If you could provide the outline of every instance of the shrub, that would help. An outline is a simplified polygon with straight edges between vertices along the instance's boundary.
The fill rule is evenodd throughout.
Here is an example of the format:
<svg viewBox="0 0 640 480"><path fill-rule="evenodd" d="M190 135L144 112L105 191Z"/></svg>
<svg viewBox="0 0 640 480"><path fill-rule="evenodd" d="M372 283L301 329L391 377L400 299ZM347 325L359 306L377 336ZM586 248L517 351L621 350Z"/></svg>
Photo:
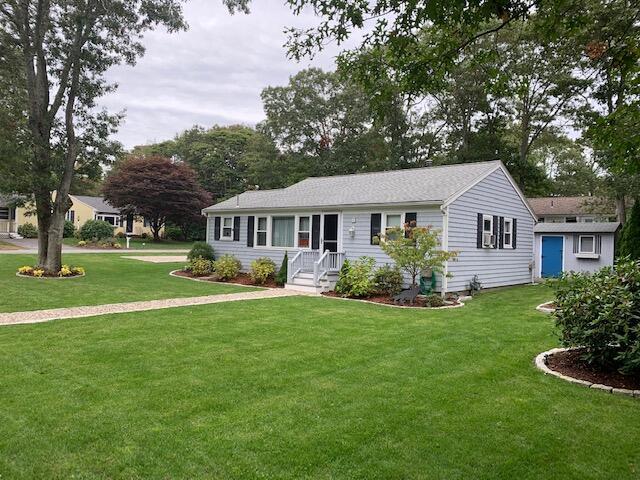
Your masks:
<svg viewBox="0 0 640 480"><path fill-rule="evenodd" d="M78 235L81 240L90 241L99 241L113 237L114 230L112 225L105 221L99 220L87 220L78 231Z"/></svg>
<svg viewBox="0 0 640 480"><path fill-rule="evenodd" d="M425 306L428 307L441 307L445 305L445 301L440 294L430 294L425 297Z"/></svg>
<svg viewBox="0 0 640 480"><path fill-rule="evenodd" d="M174 225L166 225L164 229L164 238L170 240L182 240L183 236L182 230L178 227Z"/></svg>
<svg viewBox="0 0 640 480"><path fill-rule="evenodd" d="M141 232L140 238L144 240L146 240L150 238L150 236L147 232L143 232L142 234Z"/></svg>
<svg viewBox="0 0 640 480"><path fill-rule="evenodd" d="M190 261L197 258L203 258L207 260L214 261L214 251L212 246L205 242L195 242L187 256Z"/></svg>
<svg viewBox="0 0 640 480"><path fill-rule="evenodd" d="M214 262L214 270L220 279L225 280L231 279L237 277L239 273L241 268L241 264L238 259L231 255L224 255Z"/></svg>
<svg viewBox="0 0 640 480"><path fill-rule="evenodd" d="M66 238L70 238L75 236L76 230L74 225L73 222L69 221L70 220L65 220L65 222L63 230L63 237Z"/></svg>
<svg viewBox="0 0 640 480"><path fill-rule="evenodd" d="M119 239L122 239L126 238L126 234L123 232L121 231L119 232L114 236Z"/></svg>
<svg viewBox="0 0 640 480"><path fill-rule="evenodd" d="M26 223L17 227L17 233L24 238L38 238L38 232L37 227L31 223Z"/></svg>
<svg viewBox="0 0 640 480"><path fill-rule="evenodd" d="M344 293L347 289L347 280L350 268L350 263L348 259L345 259L341 268L339 272L338 279L335 287L335 291L339 293Z"/></svg>
<svg viewBox="0 0 640 480"><path fill-rule="evenodd" d="M402 289L404 281L403 275L398 267L389 265L385 265L377 269L374 274L374 283L375 289L378 293L391 296L399 293Z"/></svg>
<svg viewBox="0 0 640 480"><path fill-rule="evenodd" d="M336 286L336 291L350 297L364 297L369 296L374 292L375 288L373 281L373 271L376 260L371 257L363 256L350 263L343 274L344 265L340 272L338 282Z"/></svg>
<svg viewBox="0 0 640 480"><path fill-rule="evenodd" d="M581 358L590 364L609 369L614 368L625 374L640 373L640 261L633 261L627 258L620 261L613 267L605 267L593 274L575 273L563 275L556 284L556 301L555 322L560 331L561 339L564 345L586 347Z"/></svg>
<svg viewBox="0 0 640 480"><path fill-rule="evenodd" d="M628 220L625 224L621 233L620 246L620 256L628 256L635 260L640 260L640 197L635 199L635 202Z"/></svg>
<svg viewBox="0 0 640 480"><path fill-rule="evenodd" d="M282 261L281 266L275 278L277 285L283 285L287 282L288 272L288 255L286 250Z"/></svg>
<svg viewBox="0 0 640 480"><path fill-rule="evenodd" d="M23 275L31 275L33 272L33 267L29 266L23 266L18 269L18 272Z"/></svg>
<svg viewBox="0 0 640 480"><path fill-rule="evenodd" d="M274 262L269 258L265 257L261 257L251 262L250 269L250 276L253 281L258 284L263 284L271 277L275 274L275 270L276 266Z"/></svg>
<svg viewBox="0 0 640 480"><path fill-rule="evenodd" d="M82 240L78 242L76 246L81 247L85 247L87 244L87 242L83 240Z"/></svg>
<svg viewBox="0 0 640 480"><path fill-rule="evenodd" d="M201 257L197 257L190 262L188 269L194 276L208 276L212 274L214 269L214 263L210 260Z"/></svg>

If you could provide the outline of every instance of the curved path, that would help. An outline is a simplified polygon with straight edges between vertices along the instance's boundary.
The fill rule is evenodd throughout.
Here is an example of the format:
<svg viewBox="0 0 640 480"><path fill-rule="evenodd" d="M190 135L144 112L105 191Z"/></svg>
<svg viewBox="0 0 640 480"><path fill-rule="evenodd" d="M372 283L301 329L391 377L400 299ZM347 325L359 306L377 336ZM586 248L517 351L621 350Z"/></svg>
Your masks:
<svg viewBox="0 0 640 480"><path fill-rule="evenodd" d="M145 301L74 307L6 313L0 313L0 326L9 325L39 323L60 319L77 318L107 314L122 313L189 306L244 300L251 300L284 297L300 295L307 295L303 292L281 289L269 289L256 291L193 297L164 299L159 300Z"/></svg>

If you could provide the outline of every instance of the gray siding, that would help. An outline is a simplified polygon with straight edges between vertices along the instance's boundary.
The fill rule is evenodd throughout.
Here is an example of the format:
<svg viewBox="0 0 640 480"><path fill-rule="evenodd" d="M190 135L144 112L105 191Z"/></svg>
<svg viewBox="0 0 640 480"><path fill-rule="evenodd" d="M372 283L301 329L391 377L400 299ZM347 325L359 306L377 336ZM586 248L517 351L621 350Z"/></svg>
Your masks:
<svg viewBox="0 0 640 480"><path fill-rule="evenodd" d="M592 235L601 235L602 240L600 257L597 259L589 259L577 258L573 252L574 244L574 233L568 233L564 234L544 233L537 233L535 236L535 257L536 261L535 272L536 277L540 277L541 259L541 241L543 236L563 236L564 240L563 257L564 271L569 272L593 272L605 266L613 265L614 261L615 238L615 234L611 233L600 233ZM592 233L585 232L580 235L591 235Z"/></svg>
<svg viewBox="0 0 640 480"><path fill-rule="evenodd" d="M341 238L341 250L346 252L346 259L354 260L362 256L370 256L376 259L377 265L392 264L392 260L382 252L379 246L370 244L371 214L389 212L400 213L417 212L417 224L423 226L430 225L442 229L442 217L439 208L423 208L423 210L413 207L400 207L392 209L354 210L346 210L342 212L331 211L326 213L340 213L341 221L339 225ZM216 257L226 254L232 255L238 258L242 264L243 271L248 271L251 261L261 257L270 257L279 268L286 250L280 249L247 247L247 220L249 215L258 215L260 214L243 212L240 216L240 241L214 240L214 216L208 217L208 241L213 246ZM309 215L317 214L320 212L301 212L290 212L290 214ZM290 258L299 250L291 247L287 250ZM355 226L355 234L353 239L349 233L351 226ZM438 280L438 289L441 284Z"/></svg>
<svg viewBox="0 0 640 480"><path fill-rule="evenodd" d="M351 261L363 256L369 256L375 258L378 266L386 264L393 264L393 262L382 250L378 245L370 245L371 213L401 213L416 212L417 216L416 221L419 226L425 226L430 225L441 230L442 226L442 215L439 208L430 208L418 209L415 207L401 207L403 208L369 210L349 211L344 211L342 226L343 248L346 254L346 258ZM349 233L351 226L355 227L355 235L352 239ZM405 275L405 281L408 285L411 279ZM438 280L437 288L440 288L440 280Z"/></svg>
<svg viewBox="0 0 640 480"><path fill-rule="evenodd" d="M534 250L533 219L524 203L502 170L496 170L449 205L448 234L448 250L458 252L458 260L449 263L449 272L454 276L448 279L448 291L467 291L471 280L476 273L484 288L488 288L527 283L531 282ZM491 249L477 248L477 213L497 216L517 218L517 240L516 249Z"/></svg>

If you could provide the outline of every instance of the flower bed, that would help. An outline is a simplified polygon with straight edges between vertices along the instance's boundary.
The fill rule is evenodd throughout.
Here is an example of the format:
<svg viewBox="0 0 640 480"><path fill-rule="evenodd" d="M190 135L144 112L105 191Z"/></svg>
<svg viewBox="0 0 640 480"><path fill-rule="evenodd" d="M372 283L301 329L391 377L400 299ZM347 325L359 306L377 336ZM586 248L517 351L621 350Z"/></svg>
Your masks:
<svg viewBox="0 0 640 480"><path fill-rule="evenodd" d="M78 267L66 265L64 264L59 272L48 272L44 269L39 267L25 266L19 268L16 275L21 277L40 278L73 278L85 276L85 271L83 267Z"/></svg>
<svg viewBox="0 0 640 480"><path fill-rule="evenodd" d="M350 298L334 291L330 291L328 292L323 292L322 295L327 297L340 298L367 302L399 307L414 308L423 309L427 308L431 309L452 308L461 307L465 305L459 299L451 297L451 298L443 300L442 304L432 305L427 303L429 302L428 297L422 296L418 296L415 303L413 305L408 303L404 304L395 303L392 296L386 295L374 295L366 297L356 298Z"/></svg>
<svg viewBox="0 0 640 480"><path fill-rule="evenodd" d="M80 240L75 246L81 248L102 249L122 249L122 245L116 241L99 241L97 242Z"/></svg>
<svg viewBox="0 0 640 480"><path fill-rule="evenodd" d="M248 273L241 273L235 277L230 279L222 279L214 274L206 276L197 276L188 271L178 270L172 273L173 275L188 278L211 282L235 284L247 286L252 286L268 288L283 288L283 285L278 285L273 278L269 278L264 284L259 284L253 281Z"/></svg>
<svg viewBox="0 0 640 480"><path fill-rule="evenodd" d="M611 393L640 397L640 375L625 375L613 368L604 368L591 365L582 359L584 348L573 347L571 348L555 348L538 355L535 360L536 367L546 374L555 376L568 382Z"/></svg>

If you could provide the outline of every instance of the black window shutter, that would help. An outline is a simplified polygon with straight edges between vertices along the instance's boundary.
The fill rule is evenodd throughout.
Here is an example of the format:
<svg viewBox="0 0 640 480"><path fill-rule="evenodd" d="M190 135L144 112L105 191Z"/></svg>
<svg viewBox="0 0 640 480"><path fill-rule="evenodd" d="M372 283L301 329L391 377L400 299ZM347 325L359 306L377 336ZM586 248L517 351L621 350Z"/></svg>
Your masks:
<svg viewBox="0 0 640 480"><path fill-rule="evenodd" d="M499 217L497 216L493 216L493 228L494 242L493 247L494 249L498 248L499 227Z"/></svg>
<svg viewBox="0 0 640 480"><path fill-rule="evenodd" d="M483 248L483 214L478 212L477 217L477 248Z"/></svg>
<svg viewBox="0 0 640 480"><path fill-rule="evenodd" d="M517 219L515 218L511 221L513 222L512 229L512 246L514 250L516 248L517 230Z"/></svg>
<svg viewBox="0 0 640 480"><path fill-rule="evenodd" d="M370 232L370 244L373 245L375 244L374 237L379 237L381 230L381 213L371 213Z"/></svg>
<svg viewBox="0 0 640 480"><path fill-rule="evenodd" d="M214 240L220 240L220 231L221 217L217 216L215 217L214 218Z"/></svg>
<svg viewBox="0 0 640 480"><path fill-rule="evenodd" d="M405 213L405 224L406 222L410 228L411 226L411 222L417 222L417 214L416 212L413 212L409 213ZM408 237L409 232L405 230L405 237Z"/></svg>
<svg viewBox="0 0 640 480"><path fill-rule="evenodd" d="M237 216L235 216L233 220L233 241L239 241L240 239L240 223L241 217Z"/></svg>
<svg viewBox="0 0 640 480"><path fill-rule="evenodd" d="M499 233L498 244L500 249L504 249L504 233L505 229L504 222L504 217L499 217Z"/></svg>
<svg viewBox="0 0 640 480"><path fill-rule="evenodd" d="M249 247L253 247L254 243L254 227L255 217L253 216L248 216L247 231L247 246Z"/></svg>
<svg viewBox="0 0 640 480"><path fill-rule="evenodd" d="M317 251L320 247L320 223L321 219L320 215L312 215L312 235L311 248Z"/></svg>

